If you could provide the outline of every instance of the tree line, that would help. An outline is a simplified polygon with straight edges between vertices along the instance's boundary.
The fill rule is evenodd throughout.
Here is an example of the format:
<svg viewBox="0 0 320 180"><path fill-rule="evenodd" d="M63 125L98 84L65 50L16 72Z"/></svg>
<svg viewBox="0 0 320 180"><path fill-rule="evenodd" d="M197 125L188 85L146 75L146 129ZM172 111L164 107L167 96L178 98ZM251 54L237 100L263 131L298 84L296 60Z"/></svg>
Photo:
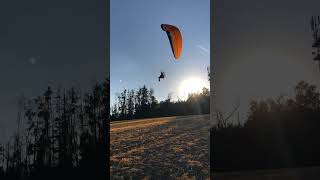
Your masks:
<svg viewBox="0 0 320 180"><path fill-rule="evenodd" d="M96 82L92 87L91 91L83 94L80 88L72 87L68 89L64 89L60 88L54 89L49 86L42 95L31 99L20 99L19 103L17 127L11 139L6 143L0 144L0 179L54 179L64 177L81 178L88 177L102 178L107 177L106 158L107 125L109 120L109 90L110 86L108 78L100 83Z"/></svg>
<svg viewBox="0 0 320 180"><path fill-rule="evenodd" d="M117 100L115 104L111 108L111 121L129 119L145 118L160 117L168 116L185 115L202 114L206 114L210 113L210 91L204 87L201 92L193 93L189 94L187 100L181 100L173 101L171 94L164 100L159 102L154 95L154 91L152 88L148 89L145 85L136 90L132 89L126 89L119 93L116 98Z"/></svg>
<svg viewBox="0 0 320 180"><path fill-rule="evenodd" d="M212 129L211 134L211 162L214 171L221 171L250 169L281 168L320 165L320 144L318 140L320 137L319 129L320 125L320 94L315 85L311 85L301 80L294 88L294 95L291 97L282 96L260 100L255 100L251 101L247 121L243 124L235 124L230 121L228 122L220 120L216 126Z"/></svg>

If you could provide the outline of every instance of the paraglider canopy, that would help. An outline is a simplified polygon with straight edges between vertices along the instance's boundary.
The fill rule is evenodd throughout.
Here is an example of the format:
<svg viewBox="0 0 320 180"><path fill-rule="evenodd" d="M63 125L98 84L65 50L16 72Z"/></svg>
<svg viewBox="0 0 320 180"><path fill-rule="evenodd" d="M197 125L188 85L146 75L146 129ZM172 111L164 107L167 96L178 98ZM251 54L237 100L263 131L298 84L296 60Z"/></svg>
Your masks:
<svg viewBox="0 0 320 180"><path fill-rule="evenodd" d="M182 49L182 38L180 30L176 27L172 25L166 24L161 24L161 26L162 30L166 31L167 35L168 36L175 59L178 59L180 57Z"/></svg>

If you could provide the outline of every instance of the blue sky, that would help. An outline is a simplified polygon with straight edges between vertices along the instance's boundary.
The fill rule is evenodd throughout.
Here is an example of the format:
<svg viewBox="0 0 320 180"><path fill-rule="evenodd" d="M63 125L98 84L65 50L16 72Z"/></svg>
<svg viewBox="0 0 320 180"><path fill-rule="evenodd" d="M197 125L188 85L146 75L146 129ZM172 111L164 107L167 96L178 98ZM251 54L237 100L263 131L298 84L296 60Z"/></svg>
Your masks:
<svg viewBox="0 0 320 180"><path fill-rule="evenodd" d="M113 105L115 98L115 93L123 91L125 89L136 89L145 85L149 88L153 88L156 96L158 100L164 100L168 95L168 93L172 93L173 98L177 98L180 83L184 80L190 77L195 77L204 81L209 88L209 83L207 79L207 67L210 63L210 11L209 0L134 0L111 0L110 23L110 40L110 55L111 97L111 105ZM161 24L171 24L177 26L181 31L183 38L183 48L181 56L178 61L175 62L166 33L160 27ZM158 78L160 71L164 71L167 77L164 81L158 82Z"/></svg>

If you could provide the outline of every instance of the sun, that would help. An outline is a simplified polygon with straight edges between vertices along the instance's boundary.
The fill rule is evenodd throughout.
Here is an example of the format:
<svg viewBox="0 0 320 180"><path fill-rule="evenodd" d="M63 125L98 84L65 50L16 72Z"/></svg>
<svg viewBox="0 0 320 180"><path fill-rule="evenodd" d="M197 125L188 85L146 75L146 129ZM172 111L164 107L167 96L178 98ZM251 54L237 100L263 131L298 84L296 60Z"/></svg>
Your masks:
<svg viewBox="0 0 320 180"><path fill-rule="evenodd" d="M201 92L204 87L208 88L207 87L207 85L205 81L199 78L193 77L191 77L181 82L179 86L179 98L183 100L185 100L187 99L189 94L194 93Z"/></svg>

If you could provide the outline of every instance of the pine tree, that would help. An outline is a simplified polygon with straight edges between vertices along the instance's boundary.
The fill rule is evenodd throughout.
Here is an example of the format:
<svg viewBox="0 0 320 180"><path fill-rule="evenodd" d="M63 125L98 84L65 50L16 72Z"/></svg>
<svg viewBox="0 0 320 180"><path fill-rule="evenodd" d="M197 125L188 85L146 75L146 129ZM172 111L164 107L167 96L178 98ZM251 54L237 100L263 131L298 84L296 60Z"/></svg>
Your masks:
<svg viewBox="0 0 320 180"><path fill-rule="evenodd" d="M129 91L128 89L127 93L128 91L127 96L127 105L128 117L129 119L133 118L135 111L134 113L135 109L134 98L135 94L134 90Z"/></svg>

